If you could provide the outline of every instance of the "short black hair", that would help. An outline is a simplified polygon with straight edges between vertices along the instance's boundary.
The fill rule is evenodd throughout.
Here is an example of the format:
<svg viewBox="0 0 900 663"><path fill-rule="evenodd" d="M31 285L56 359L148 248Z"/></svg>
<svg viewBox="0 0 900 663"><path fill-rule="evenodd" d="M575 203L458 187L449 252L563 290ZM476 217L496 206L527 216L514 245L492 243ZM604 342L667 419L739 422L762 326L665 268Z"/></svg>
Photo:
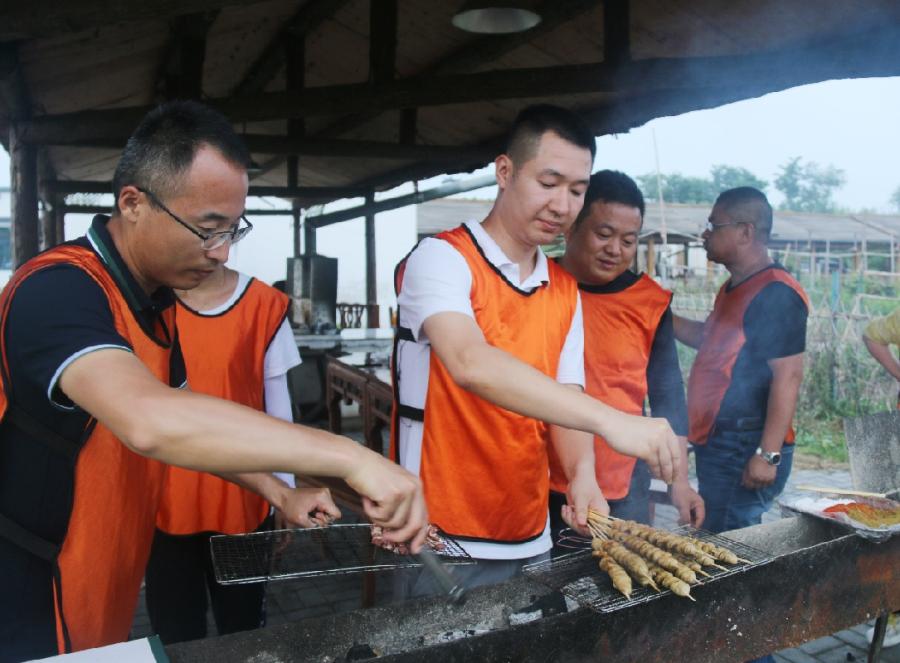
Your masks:
<svg viewBox="0 0 900 663"><path fill-rule="evenodd" d="M177 192L183 175L190 167L198 150L205 145L216 149L229 161L246 170L251 164L250 153L225 116L213 109L198 102L178 100L165 103L150 111L143 119L127 142L116 168L112 183L118 212L118 198L123 186L132 185L146 189L163 198Z"/></svg>
<svg viewBox="0 0 900 663"><path fill-rule="evenodd" d="M746 186L722 191L714 204L728 211L740 221L752 224L758 231L763 241L767 242L771 234L773 223L773 210L765 194L757 188Z"/></svg>
<svg viewBox="0 0 900 663"><path fill-rule="evenodd" d="M644 197L640 189L633 179L620 171L608 170L600 170L591 175L588 187L586 191L582 209L574 223L575 229L590 213L590 208L593 203L599 201L610 203L618 203L630 207L639 209L642 222L645 214L645 202Z"/></svg>
<svg viewBox="0 0 900 663"><path fill-rule="evenodd" d="M517 166L529 161L535 155L542 136L548 132L552 132L569 142L590 151L592 162L596 153L596 145L593 133L586 123L574 112L561 107L547 104L540 104L527 107L519 112L508 135L505 152Z"/></svg>

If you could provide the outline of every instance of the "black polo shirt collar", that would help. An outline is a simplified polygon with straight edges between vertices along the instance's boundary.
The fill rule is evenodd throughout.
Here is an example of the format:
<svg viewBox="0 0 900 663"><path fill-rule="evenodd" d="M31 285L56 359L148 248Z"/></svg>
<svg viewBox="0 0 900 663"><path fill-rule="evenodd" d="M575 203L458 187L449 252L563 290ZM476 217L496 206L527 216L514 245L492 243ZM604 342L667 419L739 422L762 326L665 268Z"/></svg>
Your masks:
<svg viewBox="0 0 900 663"><path fill-rule="evenodd" d="M637 283L641 276L631 270L627 270L621 274L607 284L597 285L579 283L579 290L594 294L613 294L623 291Z"/></svg>
<svg viewBox="0 0 900 663"><path fill-rule="evenodd" d="M136 312L152 318L167 308L175 304L175 296L173 290L167 287L160 287L152 295L148 295L140 286L126 265L115 245L107 227L110 217L103 215L96 215L87 233L87 238L95 252L99 255L132 309Z"/></svg>

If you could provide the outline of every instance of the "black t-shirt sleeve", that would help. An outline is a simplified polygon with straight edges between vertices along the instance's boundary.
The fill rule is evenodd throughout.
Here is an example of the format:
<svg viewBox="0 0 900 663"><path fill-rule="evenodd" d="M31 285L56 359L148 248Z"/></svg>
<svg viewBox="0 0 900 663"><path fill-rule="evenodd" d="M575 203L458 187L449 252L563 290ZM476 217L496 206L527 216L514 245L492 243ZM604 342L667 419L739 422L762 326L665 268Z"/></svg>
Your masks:
<svg viewBox="0 0 900 663"><path fill-rule="evenodd" d="M744 328L747 349L753 356L766 360L777 359L805 352L806 331L808 312L805 302L795 290L784 283L774 282L764 287L748 306L744 316Z"/></svg>
<svg viewBox="0 0 900 663"><path fill-rule="evenodd" d="M676 435L687 435L688 426L684 387L676 348L672 312L670 306L664 313L657 328L651 348L647 369L648 398L653 416L666 418Z"/></svg>
<svg viewBox="0 0 900 663"><path fill-rule="evenodd" d="M33 399L47 398L52 394L51 401L64 407L71 407L71 403L59 389L57 382L63 368L79 355L99 347L119 347L131 350L130 344L117 332L107 298L100 286L82 270L68 265L60 265L42 269L21 282L13 297L8 314L5 337L13 395L23 406Z"/></svg>

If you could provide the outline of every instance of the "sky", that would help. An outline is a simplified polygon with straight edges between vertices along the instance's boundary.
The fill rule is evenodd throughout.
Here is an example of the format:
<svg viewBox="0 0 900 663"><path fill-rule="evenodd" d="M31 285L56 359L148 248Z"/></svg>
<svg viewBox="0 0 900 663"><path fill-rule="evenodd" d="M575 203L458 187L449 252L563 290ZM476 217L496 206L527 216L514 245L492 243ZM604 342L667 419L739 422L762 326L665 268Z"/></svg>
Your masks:
<svg viewBox="0 0 900 663"><path fill-rule="evenodd" d="M855 210L868 209L884 213L898 213L888 203L893 192L900 187L900 78L876 78L824 82L792 89L712 109L656 119L625 134L599 137L595 169L613 168L635 176L655 171L654 138L657 146L660 172L708 177L711 166L722 164L745 167L758 176L772 183L780 165L795 155L823 166L832 165L845 171L846 184L834 194L837 205ZM289 218L267 217L259 219L254 231L235 251L229 264L269 282L285 277L285 260L292 250ZM323 228L317 234L318 253L340 258L339 301L364 301L364 248L362 219ZM409 207L376 216L376 243L380 302L392 302L391 277L393 267L415 242L415 210ZM67 238L82 233L88 220L67 216ZM0 149L0 188L9 186L8 156ZM9 215L9 196L0 192L0 216ZM491 188L462 195L483 198L494 195ZM770 185L767 191L773 203L781 202L779 193ZM444 177L421 183L422 189L440 182ZM409 191L408 185L394 193ZM259 204L252 200L247 207Z"/></svg>

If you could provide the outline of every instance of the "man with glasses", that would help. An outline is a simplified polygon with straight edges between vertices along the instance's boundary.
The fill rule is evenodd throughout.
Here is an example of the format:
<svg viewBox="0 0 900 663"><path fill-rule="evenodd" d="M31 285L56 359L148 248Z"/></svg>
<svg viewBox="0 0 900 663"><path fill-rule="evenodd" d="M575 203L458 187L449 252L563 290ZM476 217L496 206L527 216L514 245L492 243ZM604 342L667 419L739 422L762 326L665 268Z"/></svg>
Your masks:
<svg viewBox="0 0 900 663"><path fill-rule="evenodd" d="M711 314L704 323L674 315L676 339L699 350L688 380L689 441L694 444L700 493L707 507L703 528L716 532L757 524L783 489L791 469L794 435L791 425L802 379L808 300L801 286L785 269L770 258L766 245L772 229L773 210L762 192L749 186L723 191L713 207L703 239L708 259L724 265L731 276L720 288Z"/></svg>
<svg viewBox="0 0 900 663"><path fill-rule="evenodd" d="M245 480L274 471L341 478L362 495L365 512L396 541L411 540L414 551L422 545L427 515L419 481L411 474L347 438L286 423L250 408L186 390L185 369L176 331L173 288L189 291L211 275L227 255L230 240L238 239L248 186L249 154L224 117L195 102L172 102L149 113L127 143L114 176L115 209L111 218L97 216L85 237L44 252L18 269L0 298L0 367L3 379L0 394L0 602L0 661L18 661L126 641L150 547L167 463Z"/></svg>

